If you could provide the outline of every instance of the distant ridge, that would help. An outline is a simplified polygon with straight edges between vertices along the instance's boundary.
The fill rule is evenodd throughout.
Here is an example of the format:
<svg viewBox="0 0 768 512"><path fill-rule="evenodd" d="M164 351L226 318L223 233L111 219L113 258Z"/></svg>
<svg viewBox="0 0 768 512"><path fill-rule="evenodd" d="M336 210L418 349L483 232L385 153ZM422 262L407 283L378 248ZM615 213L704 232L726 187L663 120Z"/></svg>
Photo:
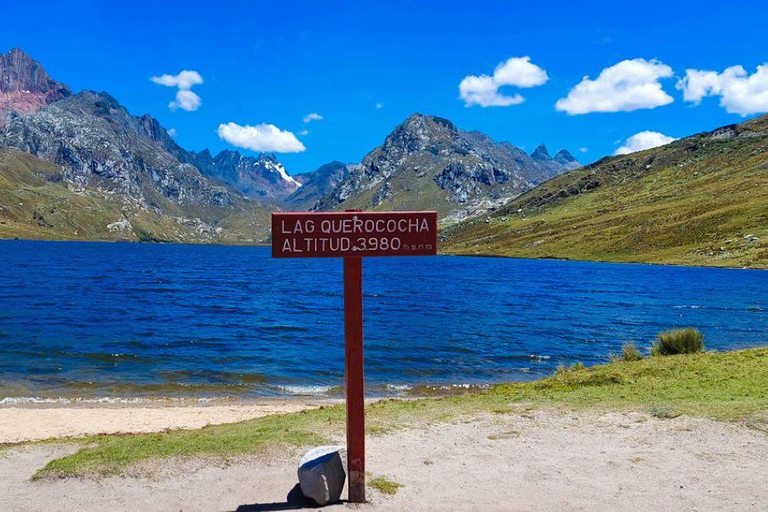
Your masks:
<svg viewBox="0 0 768 512"><path fill-rule="evenodd" d="M456 254L474 254L632 262L666 263L691 265L768 267L768 115L681 139L664 146L622 156L606 157L590 165L573 170L544 183L515 199L493 214L461 223L443 233L445 251Z"/></svg>

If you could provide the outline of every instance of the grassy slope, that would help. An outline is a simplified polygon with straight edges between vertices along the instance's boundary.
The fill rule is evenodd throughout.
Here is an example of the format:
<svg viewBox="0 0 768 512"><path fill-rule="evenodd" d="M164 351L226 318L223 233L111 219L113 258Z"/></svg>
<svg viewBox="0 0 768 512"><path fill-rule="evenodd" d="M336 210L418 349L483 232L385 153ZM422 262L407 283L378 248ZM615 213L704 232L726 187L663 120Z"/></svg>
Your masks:
<svg viewBox="0 0 768 512"><path fill-rule="evenodd" d="M358 208L371 211L410 211L436 210L441 219L452 212L457 207L448 201L449 193L439 188L432 179L409 179L408 174L402 173L393 177L390 181L390 185L393 192L377 205L372 207L374 195L381 189L383 185L379 185L371 189L355 195L340 204L336 209L341 210Z"/></svg>
<svg viewBox="0 0 768 512"><path fill-rule="evenodd" d="M639 410L662 416L673 416L679 414L702 415L722 420L739 421L768 433L768 347L734 352L648 358L637 362L618 362L587 368L574 367L560 371L553 377L534 382L497 385L487 392L437 399L405 400L384 400L367 406L367 432L374 435L400 428L443 422L478 414L505 414L518 412L523 407L554 407ZM343 438L344 410L340 405L299 413L273 416L232 424L207 427L197 430L123 436L100 436L84 439L84 448L72 455L55 460L38 472L37 477L95 474L116 474L143 462L159 458L201 456L224 458L247 454L257 454L276 449L320 444Z"/></svg>
<svg viewBox="0 0 768 512"><path fill-rule="evenodd" d="M141 240L160 241L251 243L266 236L269 219L267 211L246 204L244 209L222 215L222 209L205 208L184 210L172 204L167 205L171 215L161 215L153 211L136 208L117 196L90 189L71 190L62 180L61 168L27 153L7 149L0 151L0 238L112 241L117 240L137 241ZM171 216L209 219L224 230L215 238L201 236L196 226L179 224ZM125 214L135 230L132 234L110 232L106 225L122 218Z"/></svg>
<svg viewBox="0 0 768 512"><path fill-rule="evenodd" d="M446 253L658 263L696 265L768 267L768 115L737 126L738 137L730 138L703 134L683 139L666 146L629 155L609 158L553 179L519 197L492 215L457 225L445 232L446 242L441 247ZM750 242L743 237L749 234L759 236L759 241Z"/></svg>

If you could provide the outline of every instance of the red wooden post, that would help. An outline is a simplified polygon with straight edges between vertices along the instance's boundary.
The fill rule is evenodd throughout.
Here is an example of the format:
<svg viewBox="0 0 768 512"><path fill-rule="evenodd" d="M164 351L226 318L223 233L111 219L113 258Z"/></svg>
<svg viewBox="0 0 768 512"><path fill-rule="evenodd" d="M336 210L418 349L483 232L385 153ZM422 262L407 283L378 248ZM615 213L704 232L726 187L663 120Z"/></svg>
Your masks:
<svg viewBox="0 0 768 512"><path fill-rule="evenodd" d="M345 346L346 372L347 437L348 480L349 484L348 493L349 501L355 503L365 503L365 441L363 347L362 271L362 257L344 257L344 264Z"/></svg>

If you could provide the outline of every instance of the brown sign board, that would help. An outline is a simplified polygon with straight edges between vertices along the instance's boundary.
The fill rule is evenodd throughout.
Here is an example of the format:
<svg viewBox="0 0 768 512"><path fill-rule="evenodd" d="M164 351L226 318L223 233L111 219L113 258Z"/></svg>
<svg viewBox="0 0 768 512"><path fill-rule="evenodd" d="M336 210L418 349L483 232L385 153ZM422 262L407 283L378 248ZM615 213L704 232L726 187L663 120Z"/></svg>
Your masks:
<svg viewBox="0 0 768 512"><path fill-rule="evenodd" d="M272 212L272 256L278 258L390 256L418 256L435 255L437 251L437 211L369 212L349 212Z"/></svg>

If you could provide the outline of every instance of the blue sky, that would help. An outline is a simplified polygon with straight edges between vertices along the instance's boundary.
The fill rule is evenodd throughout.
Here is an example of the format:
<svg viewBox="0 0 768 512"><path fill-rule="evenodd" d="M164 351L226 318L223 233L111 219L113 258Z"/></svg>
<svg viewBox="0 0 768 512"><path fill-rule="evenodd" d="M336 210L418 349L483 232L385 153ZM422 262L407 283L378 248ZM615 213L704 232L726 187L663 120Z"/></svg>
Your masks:
<svg viewBox="0 0 768 512"><path fill-rule="evenodd" d="M759 94L762 81L747 82L748 77L701 74L696 82L708 96L692 88L686 93L701 104L686 100L674 84L690 69L719 72L740 64L751 76L759 65L768 62L768 34L762 2L594 2L589 7L573 2L263 2L123 2L108 6L106 2L34 3L34 7L4 0L0 52L18 46L40 61L52 76L76 89L107 90L136 115L148 113L176 132L177 141L186 148L218 150L235 147L217 135L218 126L232 122L239 126L269 124L293 133L306 150L278 155L290 173L305 172L333 159L355 163L381 142L391 129L414 111L447 117L466 130L477 129L531 151L542 141L553 151L566 147L585 163L615 152L630 136L648 130L676 138L745 119L720 105L721 100L751 117L768 108ZM645 68L654 66L662 77L641 85L663 105L632 110L618 102L619 111L570 114L554 106L587 76L593 81L603 70L628 59L644 59ZM492 75L498 64L525 56L547 75L547 81L532 87L514 87L523 79L513 76L500 81L498 93L508 98L521 93L525 102L508 106L468 106L459 96L459 84L466 76ZM179 88L155 84L149 78L184 70L196 71L204 81L188 88L202 100L195 111L168 108ZM324 119L303 123L304 116L318 112ZM599 86L592 96L607 96Z"/></svg>

